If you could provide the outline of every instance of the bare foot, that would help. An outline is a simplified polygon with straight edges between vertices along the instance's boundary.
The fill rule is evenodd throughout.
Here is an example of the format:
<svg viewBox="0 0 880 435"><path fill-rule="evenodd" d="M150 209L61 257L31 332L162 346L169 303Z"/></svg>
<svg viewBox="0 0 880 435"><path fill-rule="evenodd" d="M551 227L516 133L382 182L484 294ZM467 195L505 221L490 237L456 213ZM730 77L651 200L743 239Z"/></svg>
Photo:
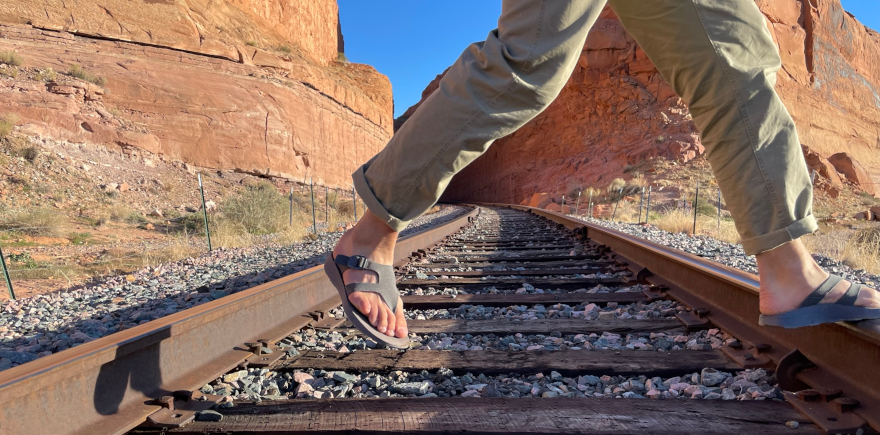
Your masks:
<svg viewBox="0 0 880 435"><path fill-rule="evenodd" d="M829 275L813 259L799 239L756 256L760 278L760 312L765 315L774 315L798 308L808 296L826 280ZM880 292L863 286L857 298L856 305L871 308L880 308ZM850 288L850 281L843 280L832 289L820 303L834 303Z"/></svg>
<svg viewBox="0 0 880 435"><path fill-rule="evenodd" d="M333 251L333 255L361 255L372 261L382 264L393 264L393 254L398 234L383 221L368 211L352 230L347 231L340 239ZM403 338L409 336L404 313L402 301L398 301L397 309L394 313L379 294L370 292L354 292L349 295L349 300L357 310L361 312L378 331L389 336ZM358 282L371 283L378 282L376 273L369 270L360 270L348 269L343 274L343 279L346 284Z"/></svg>

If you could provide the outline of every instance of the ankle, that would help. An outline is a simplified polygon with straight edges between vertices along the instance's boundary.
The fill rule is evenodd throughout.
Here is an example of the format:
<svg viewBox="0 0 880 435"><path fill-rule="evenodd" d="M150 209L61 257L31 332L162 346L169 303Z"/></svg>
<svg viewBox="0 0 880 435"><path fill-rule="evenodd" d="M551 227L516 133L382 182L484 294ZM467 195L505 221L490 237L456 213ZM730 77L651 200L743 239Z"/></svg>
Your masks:
<svg viewBox="0 0 880 435"><path fill-rule="evenodd" d="M397 242L398 233L391 228L383 221L368 211L350 232L351 242L356 245L365 246L377 246Z"/></svg>
<svg viewBox="0 0 880 435"><path fill-rule="evenodd" d="M798 239L771 250L758 254L756 260L762 281L768 279L772 281L787 280L798 277L802 277L809 280L826 274L814 260L804 245Z"/></svg>

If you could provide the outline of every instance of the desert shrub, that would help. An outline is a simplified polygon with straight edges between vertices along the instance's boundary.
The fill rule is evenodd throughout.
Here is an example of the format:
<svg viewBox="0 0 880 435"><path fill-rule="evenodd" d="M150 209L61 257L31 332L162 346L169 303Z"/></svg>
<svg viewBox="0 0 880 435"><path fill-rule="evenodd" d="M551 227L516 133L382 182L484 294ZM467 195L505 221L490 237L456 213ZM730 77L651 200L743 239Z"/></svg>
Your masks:
<svg viewBox="0 0 880 435"><path fill-rule="evenodd" d="M289 204L287 198L268 182L263 182L248 187L245 191L228 198L221 203L222 218L229 223L240 227L250 234L267 234L277 232L287 225Z"/></svg>
<svg viewBox="0 0 880 435"><path fill-rule="evenodd" d="M353 216L354 212L354 206L353 201L343 198L335 204L335 209L337 213L344 215Z"/></svg>
<svg viewBox="0 0 880 435"><path fill-rule="evenodd" d="M615 178L608 186L606 191L616 197L621 188L625 188L626 184L625 180L621 178Z"/></svg>
<svg viewBox="0 0 880 435"><path fill-rule="evenodd" d="M28 161L32 163L38 158L40 154L40 149L35 146L28 146L21 151L21 156Z"/></svg>
<svg viewBox="0 0 880 435"><path fill-rule="evenodd" d="M703 215L713 217L717 216L718 212L716 205L711 202L706 198L701 195L697 201L697 213Z"/></svg>
<svg viewBox="0 0 880 435"><path fill-rule="evenodd" d="M36 72L35 79L39 81L52 82L57 81L57 73L51 68L47 68Z"/></svg>
<svg viewBox="0 0 880 435"><path fill-rule="evenodd" d="M56 211L48 208L36 208L11 212L0 218L0 230L13 231L33 236L41 236L52 237L60 235L64 222L63 216Z"/></svg>
<svg viewBox="0 0 880 435"><path fill-rule="evenodd" d="M115 201L108 208L109 219L119 222L122 222L130 224L142 224L147 222L147 220L141 213L136 211L127 203L120 201Z"/></svg>
<svg viewBox="0 0 880 435"><path fill-rule="evenodd" d="M341 63L347 64L349 61L346 56L345 53L341 52L338 52L337 57L337 61Z"/></svg>
<svg viewBox="0 0 880 435"><path fill-rule="evenodd" d="M6 51L4 52L0 52L0 63L8 65L17 67L23 65L23 58L19 55L13 51Z"/></svg>
<svg viewBox="0 0 880 435"><path fill-rule="evenodd" d="M14 128L14 126L19 122L19 118L16 114L8 113L0 116L0 139L5 138L10 135Z"/></svg>
<svg viewBox="0 0 880 435"><path fill-rule="evenodd" d="M248 40L246 43L247 46L255 47L257 44L257 42L253 40Z"/></svg>
<svg viewBox="0 0 880 435"><path fill-rule="evenodd" d="M79 245L87 243L92 236L89 232L72 232L67 235L68 240L75 245Z"/></svg>
<svg viewBox="0 0 880 435"><path fill-rule="evenodd" d="M880 227L871 227L858 230L851 236L844 247L842 258L852 267L860 269L864 269L872 273L880 273Z"/></svg>
<svg viewBox="0 0 880 435"><path fill-rule="evenodd" d="M195 213L188 213L178 220L179 223L185 231L190 233L204 235L204 216L202 212L197 212Z"/></svg>
<svg viewBox="0 0 880 435"><path fill-rule="evenodd" d="M219 208L220 212L209 218L212 241L216 246L235 247L252 245L270 240L280 243L291 243L301 240L306 234L306 228L311 225L311 200L305 195L294 195L293 221L290 225L290 200L287 194L280 193L271 183L263 181L247 185L246 190L223 200ZM199 224L204 226L200 219ZM189 225L194 226L195 222Z"/></svg>
<svg viewBox="0 0 880 435"><path fill-rule="evenodd" d="M292 50L290 46L286 45L282 45L275 48L278 50L286 54L288 54L292 53Z"/></svg>
<svg viewBox="0 0 880 435"><path fill-rule="evenodd" d="M69 76L95 84L102 87L106 85L106 79L102 77L94 75L87 71L78 64L73 64L69 69L67 73Z"/></svg>

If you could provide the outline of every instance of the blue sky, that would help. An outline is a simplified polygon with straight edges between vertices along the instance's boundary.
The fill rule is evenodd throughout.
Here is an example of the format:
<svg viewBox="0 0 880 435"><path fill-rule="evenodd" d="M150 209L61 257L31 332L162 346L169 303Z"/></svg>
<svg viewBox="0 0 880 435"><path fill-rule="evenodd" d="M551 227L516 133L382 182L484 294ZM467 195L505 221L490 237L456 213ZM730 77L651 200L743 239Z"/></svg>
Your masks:
<svg viewBox="0 0 880 435"><path fill-rule="evenodd" d="M395 104L395 116L399 116L409 107L418 101L425 86L452 63L469 43L484 40L489 31L495 28L501 7L501 0L444 0L440 1L418 0L338 0L347 56L350 61L372 65L380 72L388 76L392 82ZM841 0L845 9L870 28L880 31L880 0Z"/></svg>

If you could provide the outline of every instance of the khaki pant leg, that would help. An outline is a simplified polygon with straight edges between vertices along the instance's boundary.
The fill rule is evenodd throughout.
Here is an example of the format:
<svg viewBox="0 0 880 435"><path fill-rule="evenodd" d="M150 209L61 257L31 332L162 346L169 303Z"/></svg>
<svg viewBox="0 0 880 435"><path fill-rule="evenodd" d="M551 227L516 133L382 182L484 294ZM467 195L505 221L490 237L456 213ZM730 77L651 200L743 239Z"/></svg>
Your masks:
<svg viewBox="0 0 880 435"><path fill-rule="evenodd" d="M666 80L689 106L694 121L701 133L707 156L742 239L746 254L757 254L817 230L817 225L812 213L812 187L794 123L774 89L781 62L762 15L753 0L610 0L610 4L626 28L653 62Z"/></svg>
<svg viewBox="0 0 880 435"><path fill-rule="evenodd" d="M505 0L497 29L490 32L485 42L471 44L450 68L436 90L394 136L383 150L353 174L356 189L370 210L398 231L435 204L453 176L487 150L492 142L513 132L543 111L557 96L572 73L589 31L605 4L605 0Z"/></svg>

